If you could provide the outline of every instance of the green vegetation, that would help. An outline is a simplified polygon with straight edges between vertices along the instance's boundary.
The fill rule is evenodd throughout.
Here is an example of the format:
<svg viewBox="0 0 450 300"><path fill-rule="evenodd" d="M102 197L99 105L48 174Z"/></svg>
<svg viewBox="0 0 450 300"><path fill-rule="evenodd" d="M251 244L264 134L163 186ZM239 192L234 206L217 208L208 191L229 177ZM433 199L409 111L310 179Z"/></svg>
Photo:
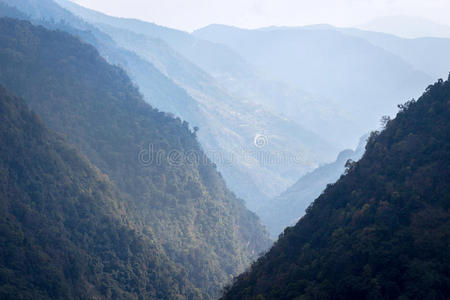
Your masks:
<svg viewBox="0 0 450 300"><path fill-rule="evenodd" d="M268 247L270 243L266 232L256 216L245 208L243 201L237 198L227 189L221 176L203 154L187 123L152 108L146 104L123 70L108 64L93 47L80 41L67 33L51 31L20 21L5 18L0 20L0 82L10 90L22 97L50 128L60 132L115 184L127 203L128 210L127 215L140 232L153 237L172 262L182 267L191 282L207 298L216 296L221 287L233 276L241 273L253 258ZM155 153L178 153L195 153L202 160L192 163L174 163L167 159L148 164L143 163L139 158L139 154L151 145ZM136 284L140 285L148 279L142 276Z"/></svg>
<svg viewBox="0 0 450 300"><path fill-rule="evenodd" d="M314 200L323 192L327 185L336 182L344 172L347 160L359 160L364 153L368 135L364 135L360 140L358 147L354 150L345 150L340 153L334 162L320 166L313 171L304 175L293 185L280 195L272 200L267 207L262 208L258 214L262 221L267 227L272 237L276 239L281 232L288 226L292 226L296 224L301 217L305 214L305 211Z"/></svg>
<svg viewBox="0 0 450 300"><path fill-rule="evenodd" d="M170 262L149 234L140 234L127 214L127 203L107 177L94 167L60 136L46 129L35 113L29 111L23 101L12 96L0 87L0 204L0 299L86 299L90 298L133 299L156 299L200 298L200 293L189 282L183 268Z"/></svg>
<svg viewBox="0 0 450 300"><path fill-rule="evenodd" d="M241 275L225 293L224 299L450 299L450 195L449 190L450 164L450 82L441 80L428 88L419 101L412 101L400 106L400 111L395 119L387 121L386 128L380 133L373 133L366 147L366 152L359 162L348 163L346 173L334 184L329 186L321 196L308 208L305 216L293 227L287 229L267 255L259 259L248 272Z"/></svg>

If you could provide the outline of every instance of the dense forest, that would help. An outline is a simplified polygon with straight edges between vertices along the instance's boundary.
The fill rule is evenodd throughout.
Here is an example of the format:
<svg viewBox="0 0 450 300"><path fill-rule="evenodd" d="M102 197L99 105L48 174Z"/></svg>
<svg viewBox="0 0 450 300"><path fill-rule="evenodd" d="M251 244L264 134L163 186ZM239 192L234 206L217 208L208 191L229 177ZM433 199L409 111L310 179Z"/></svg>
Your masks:
<svg viewBox="0 0 450 300"><path fill-rule="evenodd" d="M439 81L427 88L425 93L417 101L413 100L399 106L400 110L394 120L385 119L385 129L381 132L373 132L367 144L365 153L361 161L347 163L345 174L335 184L329 185L320 197L308 208L305 216L293 227L287 228L271 250L257 261L249 270L237 278L233 285L226 290L223 299L426 299L450 299L450 200L449 196L450 160L450 81Z"/></svg>
<svg viewBox="0 0 450 300"><path fill-rule="evenodd" d="M154 109L144 102L139 92L122 69L108 64L93 47L66 33L34 26L27 22L4 18L0 22L0 82L27 102L51 129L61 133L102 172L108 176L128 203L129 215L140 232L151 235L171 261L182 266L193 285L200 290L203 297L214 297L229 279L243 271L250 261L271 244L268 235L257 216L247 210L243 202L230 192L213 164L203 155L194 133L187 123Z"/></svg>
<svg viewBox="0 0 450 300"><path fill-rule="evenodd" d="M272 200L267 206L257 212L261 219L264 225L266 225L272 237L275 239L280 235L287 226L293 226L305 213L305 211L315 198L316 199L321 194L328 184L336 182L344 172L346 163L349 159L355 161L359 160L363 155L368 136L368 134L361 137L358 147L354 151L349 149L340 152L337 157L336 161L320 166L313 171L308 173L303 176L293 185L280 195Z"/></svg>
<svg viewBox="0 0 450 300"><path fill-rule="evenodd" d="M171 262L157 244L150 233L143 235L129 216L128 203L107 176L93 166L61 136L48 130L36 114L28 110L24 101L13 96L0 86L0 170L0 242L0 299L85 299L89 298L134 299L156 299L185 297L194 299L201 297L201 293L188 281L186 271L180 266Z"/></svg>
<svg viewBox="0 0 450 300"><path fill-rule="evenodd" d="M223 300L408 299L450 300L450 79L450 38L431 37L408 39L383 33L321 25L248 29L216 24L189 33L141 20L110 16L81 6L70 0L0 0L0 299L99 299ZM397 106L402 101L418 95L422 96ZM381 116L381 127L374 131Z"/></svg>

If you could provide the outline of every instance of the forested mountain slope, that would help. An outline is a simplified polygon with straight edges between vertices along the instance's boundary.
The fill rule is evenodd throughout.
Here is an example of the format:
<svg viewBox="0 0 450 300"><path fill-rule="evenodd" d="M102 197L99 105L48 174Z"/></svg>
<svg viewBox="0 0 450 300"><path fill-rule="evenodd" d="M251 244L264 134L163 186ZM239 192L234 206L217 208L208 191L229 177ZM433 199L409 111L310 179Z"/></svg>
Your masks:
<svg viewBox="0 0 450 300"><path fill-rule="evenodd" d="M139 232L129 215L131 211L126 201L108 177L93 166L60 136L48 130L36 114L28 110L23 100L13 96L0 86L0 206L0 299L7 299L195 299L202 296L189 281L183 267L170 261L149 232L145 235Z"/></svg>
<svg viewBox="0 0 450 300"><path fill-rule="evenodd" d="M189 96L186 91L179 87L171 80L165 76L151 63L140 57L134 53L118 46L108 35L57 5L53 0L0 0L0 17L8 17L31 21L34 24L43 26L48 29L65 31L93 45L108 62L115 65L119 65L126 70L133 70L131 77L134 82L139 82L139 90L147 96L146 100L159 109L177 115L183 115L190 119L195 117L199 110L194 99ZM192 126L201 125L199 124L193 124Z"/></svg>
<svg viewBox="0 0 450 300"><path fill-rule="evenodd" d="M362 159L348 167L346 173L337 183L328 187L307 211L306 215L293 227L287 229L272 249L247 272L241 275L225 294L224 299L430 299L448 299L450 295L450 212L450 165L450 82L441 80L428 88L419 100L406 103L394 119L388 122L384 131L372 134Z"/></svg>
<svg viewBox="0 0 450 300"><path fill-rule="evenodd" d="M257 212L263 222L267 227L272 237L276 239L281 232L288 226L296 224L300 218L304 215L307 208L325 189L327 185L335 183L345 171L345 166L348 160L357 161L361 158L365 150L365 146L367 141L368 135L364 135L360 140L358 147L354 150L349 149L342 151L334 162L323 165L308 173L303 176L293 185L281 194L270 201L268 205Z"/></svg>
<svg viewBox="0 0 450 300"><path fill-rule="evenodd" d="M221 176L203 153L187 123L156 110L146 104L123 70L108 64L93 47L68 34L33 26L29 23L5 18L0 20L0 81L9 89L23 97L51 128L65 134L70 142L79 148L102 172L106 173L117 186L132 202L143 231L154 231L155 238L163 247L170 259L184 266L191 281L208 297L216 295L220 287L234 274L241 272L255 255L267 248L270 242L264 229L256 216L245 208L243 201L237 198L227 189Z"/></svg>

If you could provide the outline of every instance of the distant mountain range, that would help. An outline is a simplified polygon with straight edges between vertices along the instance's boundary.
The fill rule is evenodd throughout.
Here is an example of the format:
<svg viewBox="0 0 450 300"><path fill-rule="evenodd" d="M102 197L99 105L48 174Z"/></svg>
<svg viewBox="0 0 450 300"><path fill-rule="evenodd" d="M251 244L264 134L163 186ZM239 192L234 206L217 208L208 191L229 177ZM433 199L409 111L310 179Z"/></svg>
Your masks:
<svg viewBox="0 0 450 300"><path fill-rule="evenodd" d="M356 27L366 30L388 33L396 35L400 37L408 38L437 37L450 38L450 26L436 23L423 18L398 15L400 16L387 16L378 18Z"/></svg>
<svg viewBox="0 0 450 300"><path fill-rule="evenodd" d="M423 71L417 69L400 57L373 44L367 40L332 29L308 27L302 28L281 28L273 27L256 30L246 30L220 25L212 25L194 32L197 37L226 45L257 67L272 75L274 79L283 81L295 86L300 86L306 90L329 99L333 99L351 121L359 125L350 132L355 139L355 133L359 136L377 126L378 119L385 114L391 114L395 111L398 99L406 100L419 95L421 87L431 81L431 77Z"/></svg>
<svg viewBox="0 0 450 300"><path fill-rule="evenodd" d="M410 39L406 39L383 33L379 33L347 28L349 29L336 29L342 32L365 39L374 45L392 53L408 63L418 70L422 70L427 74L434 79L445 78L448 74L450 63L450 58L447 51L450 49L450 38L427 37Z"/></svg>
<svg viewBox="0 0 450 300"><path fill-rule="evenodd" d="M390 34L370 31L353 28L341 28L329 25L324 24L320 25L313 25L296 28L301 29L326 30L337 31L347 35L354 36L366 40L375 46L379 47L399 57L415 68L423 71L433 78L446 78L450 63L450 59L447 53L449 47L450 39L432 36L428 36L420 38L403 38ZM296 29L294 28L283 28L286 29Z"/></svg>

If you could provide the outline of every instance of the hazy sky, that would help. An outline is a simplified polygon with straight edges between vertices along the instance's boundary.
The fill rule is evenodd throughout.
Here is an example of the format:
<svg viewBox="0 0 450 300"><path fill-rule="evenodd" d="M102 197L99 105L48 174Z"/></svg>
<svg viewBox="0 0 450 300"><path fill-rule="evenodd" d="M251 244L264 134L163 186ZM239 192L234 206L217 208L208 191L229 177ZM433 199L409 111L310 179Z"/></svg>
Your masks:
<svg viewBox="0 0 450 300"><path fill-rule="evenodd" d="M379 16L401 15L416 16L422 17L438 23L450 25L450 0L72 0L86 7L92 8L114 16L132 17L156 23L162 25L189 31L214 23L226 24L246 28L254 28L272 25L280 25L293 26L322 23L326 23L339 26L350 26L359 25Z"/></svg>

